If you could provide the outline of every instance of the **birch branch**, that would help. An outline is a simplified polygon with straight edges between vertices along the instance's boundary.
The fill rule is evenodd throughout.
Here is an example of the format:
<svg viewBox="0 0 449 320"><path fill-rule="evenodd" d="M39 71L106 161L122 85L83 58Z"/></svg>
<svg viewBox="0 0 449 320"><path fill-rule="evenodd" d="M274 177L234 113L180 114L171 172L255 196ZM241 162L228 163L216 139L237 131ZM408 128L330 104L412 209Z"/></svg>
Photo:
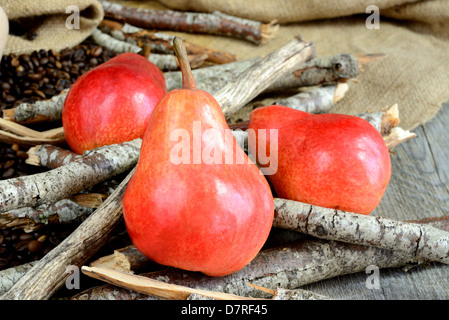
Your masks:
<svg viewBox="0 0 449 320"><path fill-rule="evenodd" d="M315 114L326 113L339 101L343 98L349 87L347 83L339 83L332 85L327 85L320 87L314 88L310 90L296 94L292 96L276 101L275 104L289 107L293 109Z"/></svg>
<svg viewBox="0 0 449 320"><path fill-rule="evenodd" d="M111 196L73 232L56 247L47 254L40 260L5 293L0 298L3 300L33 300L48 299L63 285L68 274L66 271L67 266L74 265L81 267L105 243L122 217L122 197L128 183L134 172L134 168L120 184Z"/></svg>
<svg viewBox="0 0 449 320"><path fill-rule="evenodd" d="M115 21L105 19L101 22L100 27L105 33L114 34L117 39L119 38L136 44L142 42L150 48L151 52L162 54L170 54L174 55L173 45L172 45L174 37L175 36L151 31L133 26L127 23L123 24ZM236 61L236 56L232 54L214 49L197 45L188 41L184 41L187 53L197 55L207 55L206 61L219 64L223 64Z"/></svg>
<svg viewBox="0 0 449 320"><path fill-rule="evenodd" d="M296 38L277 50L273 52L258 62L247 69L236 78L234 82L227 85L218 92L213 95L221 107L225 116L228 117L234 113L262 92L273 83L282 77L295 66L309 60L315 56L315 52L314 45L309 42L303 42L300 38Z"/></svg>
<svg viewBox="0 0 449 320"><path fill-rule="evenodd" d="M116 20L124 20L128 23L137 27L148 29L161 29L184 32L208 34L233 37L246 40L257 44L261 44L267 39L271 38L277 30L278 26L273 22L269 24L263 24L257 21L239 18L221 13L217 11L212 13L180 12L169 10L152 10L129 7L106 1L101 1L106 17Z"/></svg>
<svg viewBox="0 0 449 320"><path fill-rule="evenodd" d="M14 121L19 123L23 123L48 122L59 120L61 119L63 105L67 94L69 89L65 89L58 94L49 99L45 100L39 100L33 103L21 103L15 108L3 110L3 116L5 120Z"/></svg>
<svg viewBox="0 0 449 320"><path fill-rule="evenodd" d="M283 228L300 232L322 239L334 240L362 245L368 245L390 250L401 251L410 257L449 264L449 233L430 226L402 222L389 219L369 216L320 207L295 201L276 198L274 202L275 208L275 216L273 227Z"/></svg>
<svg viewBox="0 0 449 320"><path fill-rule="evenodd" d="M227 276L221 277L208 277L198 273L189 272L178 269L169 269L142 274L144 276L157 280L198 289L217 291L243 296L250 296L256 298L269 298L270 296L249 286L248 283L275 290L279 287L286 289L295 289L304 285L343 275L365 271L367 266L374 265L383 268L400 267L417 261L401 252L382 249L377 247L356 245L334 241L318 240L306 240L280 247L261 251L252 262L243 269ZM147 299L148 297L134 294L128 290L118 288L114 286L105 285L88 289L74 296L73 299L131 299Z"/></svg>
<svg viewBox="0 0 449 320"><path fill-rule="evenodd" d="M86 153L81 159L72 162L64 166L42 173L0 181L0 213L24 207L36 207L43 204L52 204L59 200L67 198L113 176L131 169L137 162L140 150L141 139L137 139L132 141L98 148Z"/></svg>

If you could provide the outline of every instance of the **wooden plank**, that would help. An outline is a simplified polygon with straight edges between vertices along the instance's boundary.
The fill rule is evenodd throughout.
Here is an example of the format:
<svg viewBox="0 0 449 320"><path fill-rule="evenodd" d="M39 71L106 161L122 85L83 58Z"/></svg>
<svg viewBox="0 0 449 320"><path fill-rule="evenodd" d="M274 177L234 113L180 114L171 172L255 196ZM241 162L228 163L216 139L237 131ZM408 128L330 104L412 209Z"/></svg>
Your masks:
<svg viewBox="0 0 449 320"><path fill-rule="evenodd" d="M434 216L449 216L449 132L446 128L449 123L449 103L445 103L436 117L424 125L419 127L415 131L417 137L396 147L392 156L392 178L381 203L371 215L401 220L411 220ZM321 294L340 299L412 300L449 299L449 266L436 263L414 267L407 271L400 269L379 269L380 289L367 289L366 283L372 273L360 273L338 277L305 286L302 288Z"/></svg>

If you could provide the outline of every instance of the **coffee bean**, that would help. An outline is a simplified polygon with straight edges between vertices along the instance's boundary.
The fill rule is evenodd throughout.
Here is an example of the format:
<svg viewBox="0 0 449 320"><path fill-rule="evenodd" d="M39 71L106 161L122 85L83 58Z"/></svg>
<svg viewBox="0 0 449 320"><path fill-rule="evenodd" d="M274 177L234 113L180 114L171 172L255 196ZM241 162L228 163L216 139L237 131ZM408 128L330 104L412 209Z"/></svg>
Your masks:
<svg viewBox="0 0 449 320"><path fill-rule="evenodd" d="M10 263L8 259L4 258L0 258L0 270L2 270L8 268L9 264Z"/></svg>
<svg viewBox="0 0 449 320"><path fill-rule="evenodd" d="M15 172L16 173L14 168L11 168L7 169L4 173L3 171L2 178L5 179L9 179L15 176Z"/></svg>
<svg viewBox="0 0 449 320"><path fill-rule="evenodd" d="M22 233L19 237L20 240L32 240L34 239L34 235L30 233Z"/></svg>
<svg viewBox="0 0 449 320"><path fill-rule="evenodd" d="M29 240L22 240L18 242L15 246L15 250L16 252L20 252L24 251L28 249L28 247L27 247L29 242L31 241Z"/></svg>
<svg viewBox="0 0 449 320"><path fill-rule="evenodd" d="M13 54L4 56L0 64L0 110L12 108L23 102L24 98L31 99L31 102L50 98L63 90L63 88L69 88L74 81L82 74L94 67L106 61L115 55L109 50L90 42L86 41L87 42L70 49L64 49L59 53L52 50L44 50L34 51L30 54L24 54L17 56ZM44 85L51 84L53 90L45 90ZM56 82L61 79L67 80L58 86Z"/></svg>
<svg viewBox="0 0 449 320"><path fill-rule="evenodd" d="M39 240L33 240L28 243L27 248L31 253L35 253L39 251L43 245L43 243L38 241Z"/></svg>

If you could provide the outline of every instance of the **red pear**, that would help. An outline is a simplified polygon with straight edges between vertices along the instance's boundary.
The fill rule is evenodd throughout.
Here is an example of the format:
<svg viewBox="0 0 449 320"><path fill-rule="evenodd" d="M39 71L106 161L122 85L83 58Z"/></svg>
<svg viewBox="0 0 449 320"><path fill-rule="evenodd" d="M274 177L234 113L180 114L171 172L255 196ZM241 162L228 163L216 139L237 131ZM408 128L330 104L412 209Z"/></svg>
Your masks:
<svg viewBox="0 0 449 320"><path fill-rule="evenodd" d="M249 130L254 130L257 143L251 143L249 147L252 154L257 155L257 144L265 144L268 150L271 143L277 143L277 154L270 154L271 161L277 161L277 170L267 177L279 197L330 208L368 215L375 209L380 202L389 182L391 174L391 165L389 151L380 133L367 121L355 116L339 114L311 114L279 105L274 105L254 109L250 116ZM270 141L268 134L261 136L259 129L278 129L277 141Z"/></svg>
<svg viewBox="0 0 449 320"><path fill-rule="evenodd" d="M156 104L167 92L165 80L162 72L153 64L142 56L134 53L125 53L117 56L87 72L78 78L71 87L65 100L62 115L62 122L67 143L74 152L81 153L105 145L120 143L142 137L148 124L150 116Z"/></svg>
<svg viewBox="0 0 449 320"><path fill-rule="evenodd" d="M261 172L238 145L217 102L209 93L197 89L187 60L186 53L180 38L175 38L174 44L183 75L183 88L170 91L156 106L142 142L140 157L135 172L126 189L123 199L123 212L128 233L136 248L149 258L161 264L188 270L199 271L211 276L227 275L245 267L258 253L268 237L274 217L274 203L269 184Z"/></svg>

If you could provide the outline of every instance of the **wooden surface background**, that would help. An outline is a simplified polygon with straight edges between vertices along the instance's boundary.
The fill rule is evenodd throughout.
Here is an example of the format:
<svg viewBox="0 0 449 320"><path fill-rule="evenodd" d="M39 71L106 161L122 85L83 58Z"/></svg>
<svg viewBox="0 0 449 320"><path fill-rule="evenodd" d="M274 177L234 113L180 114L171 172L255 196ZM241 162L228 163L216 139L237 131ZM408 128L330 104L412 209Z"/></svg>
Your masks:
<svg viewBox="0 0 449 320"><path fill-rule="evenodd" d="M414 130L418 137L399 145L392 151L396 153L391 155L392 165L392 178L383 199L372 215L382 217L401 220L411 220L449 215L449 101L443 105L435 118ZM368 289L366 284L371 273L358 273L334 278L305 286L303 288L338 299L370 299L381 300L385 299L404 300L444 300L449 299L449 265L433 263L414 267L408 270L404 268L386 269L379 269L379 279L380 285L378 289Z"/></svg>

